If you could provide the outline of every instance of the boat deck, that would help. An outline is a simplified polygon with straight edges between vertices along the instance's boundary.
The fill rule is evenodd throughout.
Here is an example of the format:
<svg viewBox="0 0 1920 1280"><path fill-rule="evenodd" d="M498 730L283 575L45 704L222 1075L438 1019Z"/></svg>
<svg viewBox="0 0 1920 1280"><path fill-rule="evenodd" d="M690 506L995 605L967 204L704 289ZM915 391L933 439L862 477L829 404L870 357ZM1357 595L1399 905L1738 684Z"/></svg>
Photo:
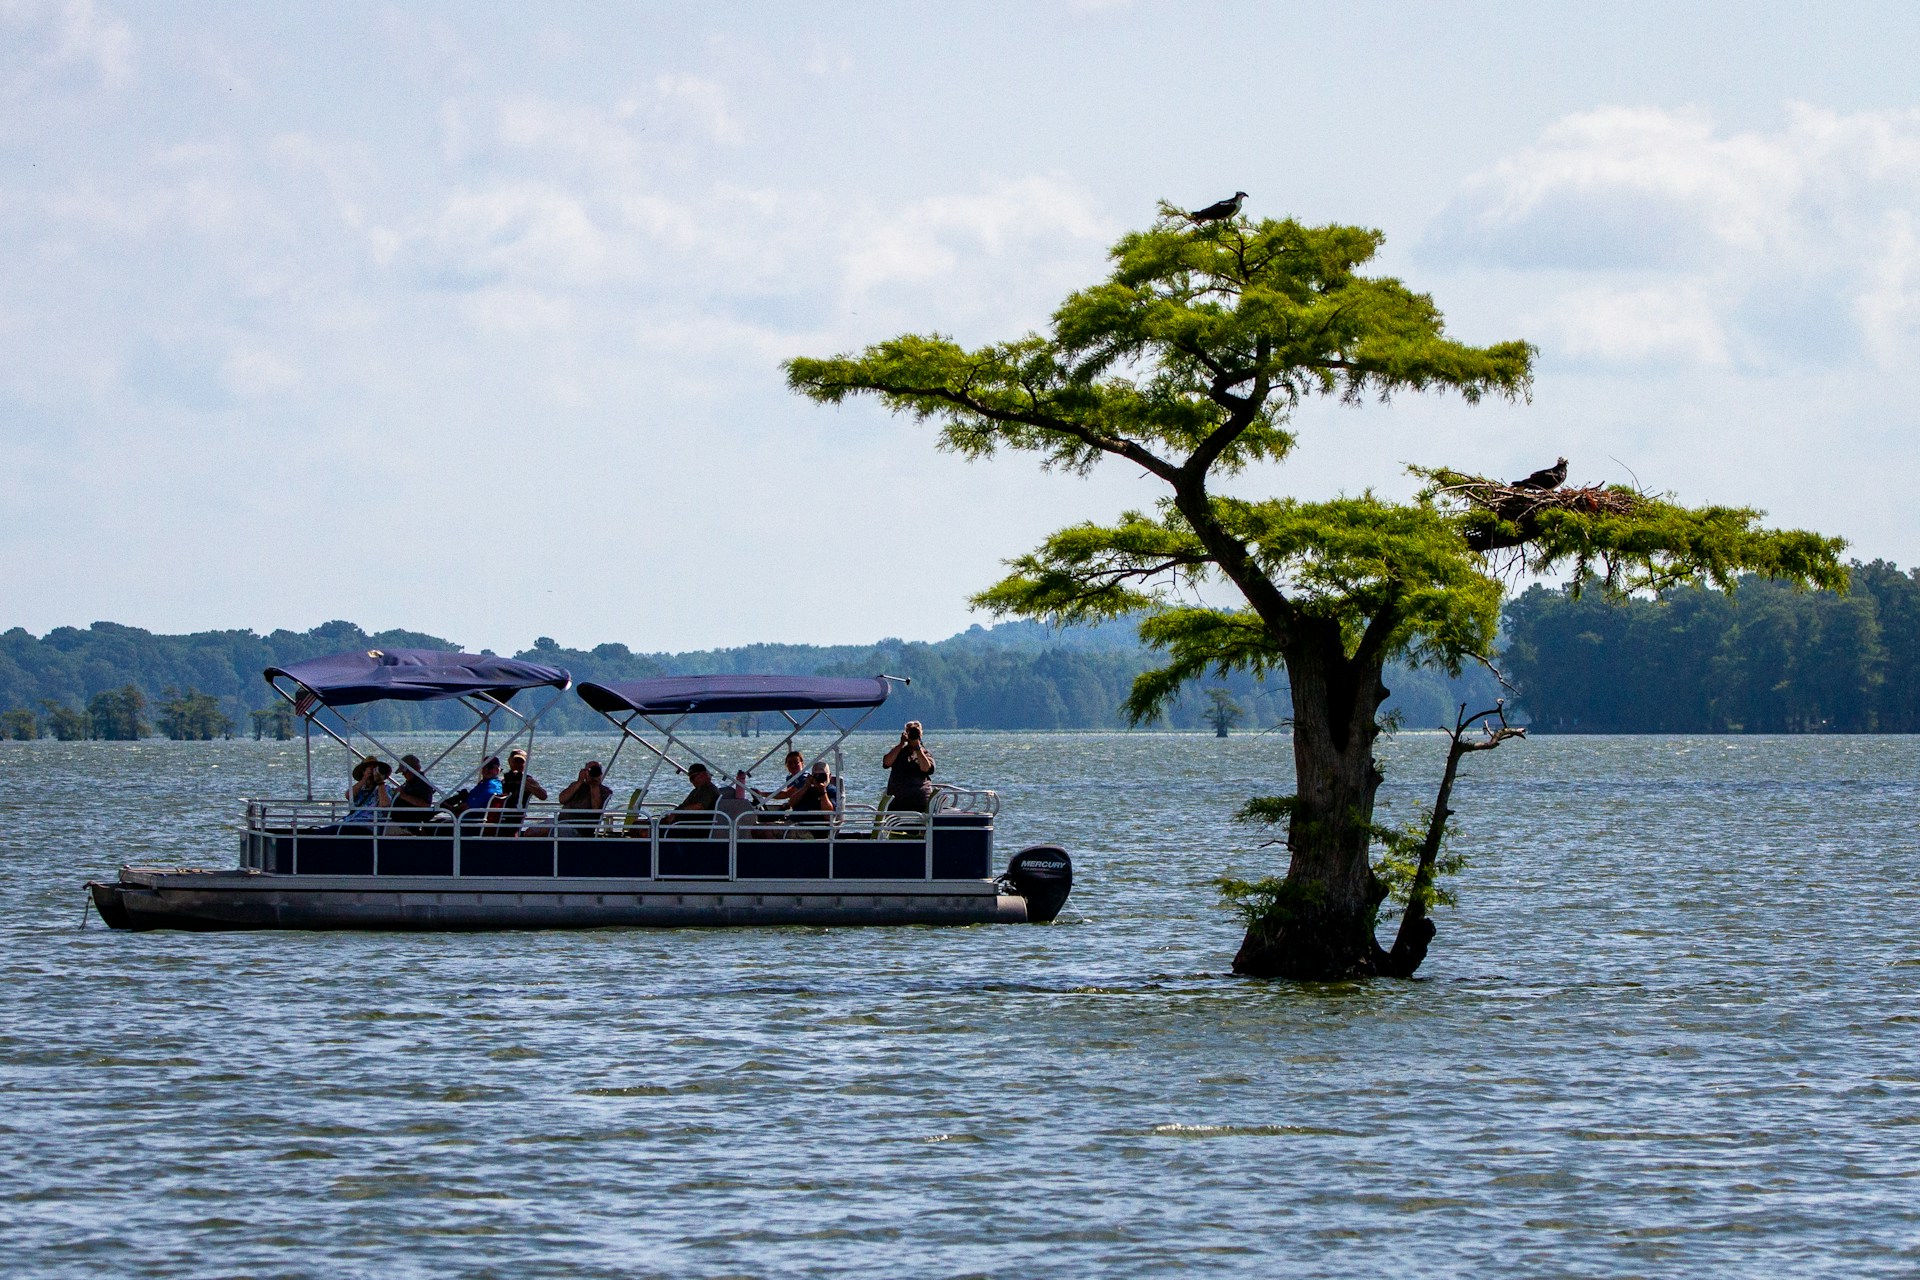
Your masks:
<svg viewBox="0 0 1920 1280"><path fill-rule="evenodd" d="M221 870L125 867L115 883L92 882L93 901L108 925L129 929L381 929L424 930L771 925L943 925L1027 922L1026 900L1001 891L989 880L761 880L752 882L694 878L640 882L632 878L467 876L456 882L441 876L284 875L247 869Z"/></svg>

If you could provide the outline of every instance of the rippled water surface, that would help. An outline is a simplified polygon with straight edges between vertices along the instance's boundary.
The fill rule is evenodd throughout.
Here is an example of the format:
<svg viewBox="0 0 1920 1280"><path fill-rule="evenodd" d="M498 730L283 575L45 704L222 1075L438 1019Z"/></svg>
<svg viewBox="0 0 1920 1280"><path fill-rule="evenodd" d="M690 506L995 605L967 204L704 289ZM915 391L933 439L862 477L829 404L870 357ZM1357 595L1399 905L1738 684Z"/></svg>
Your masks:
<svg viewBox="0 0 1920 1280"><path fill-rule="evenodd" d="M1286 743L1278 737L951 735L935 743L944 777L999 786L1005 797L999 855L1040 838L1072 848L1080 884L1054 927L471 934L118 934L82 920L80 882L127 861L233 862L235 796L295 790L298 744L1 743L0 1230L11 1276L1203 1275L1912 1275L1920 1266L1919 739L1540 739L1471 758L1457 800L1471 864L1418 981L1306 987L1231 979L1237 922L1214 903L1211 877L1275 864L1227 814L1248 795L1285 790ZM1390 745L1390 797L1407 814L1439 767L1442 739L1406 733ZM564 779L598 743L565 739L540 775Z"/></svg>

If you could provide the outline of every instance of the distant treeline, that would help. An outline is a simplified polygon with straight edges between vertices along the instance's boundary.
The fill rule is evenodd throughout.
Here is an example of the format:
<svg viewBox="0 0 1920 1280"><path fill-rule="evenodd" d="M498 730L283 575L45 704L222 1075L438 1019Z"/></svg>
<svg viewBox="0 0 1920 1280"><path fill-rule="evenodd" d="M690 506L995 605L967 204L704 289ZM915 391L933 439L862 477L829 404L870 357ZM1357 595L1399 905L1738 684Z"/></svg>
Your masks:
<svg viewBox="0 0 1920 1280"><path fill-rule="evenodd" d="M934 729L1113 729L1126 727L1121 708L1133 678L1156 662L1126 622L1062 629L1015 621L967 631L936 644L889 639L867 646L760 645L674 654L638 654L619 642L569 650L544 637L517 657L564 667L579 681L736 672L784 674L886 674L912 677L888 702L884 717L891 726L911 717ZM369 633L349 622L332 622L305 632L222 631L168 636L103 621L85 629L60 628L38 638L18 627L0 636L0 736L133 737L159 731L178 737L288 734L293 723L262 679L263 669L337 652L373 648L461 648L439 637L399 630ZM1159 724L1189 731L1208 727L1223 701L1238 711L1234 721L1243 731L1279 727L1288 715L1285 683L1239 675L1197 683ZM1413 729L1449 721L1456 696L1478 700L1492 696L1489 679L1475 671L1454 682L1430 671L1398 671L1388 677L1396 696L1388 705ZM388 703L374 709L369 724L388 731L464 728L463 713L448 704ZM604 730L605 722L568 694L541 724L562 731ZM775 732L778 716L761 716L756 727L736 721L732 728Z"/></svg>
<svg viewBox="0 0 1920 1280"><path fill-rule="evenodd" d="M1920 571L1904 572L1886 561L1853 564L1849 594L1799 591L1755 578L1742 579L1732 598L1712 590L1686 588L1667 591L1657 600L1609 602L1598 592L1534 587L1507 604L1504 672L1520 691L1516 702L1536 729L1554 732L1627 733L1660 732L1920 732Z"/></svg>

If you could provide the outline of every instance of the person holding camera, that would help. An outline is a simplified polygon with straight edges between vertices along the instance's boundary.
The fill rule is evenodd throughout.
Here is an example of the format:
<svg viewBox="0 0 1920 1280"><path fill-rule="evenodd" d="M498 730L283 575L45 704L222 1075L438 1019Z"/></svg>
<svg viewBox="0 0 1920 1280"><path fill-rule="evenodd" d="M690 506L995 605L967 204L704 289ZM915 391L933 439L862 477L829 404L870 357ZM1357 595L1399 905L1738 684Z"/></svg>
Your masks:
<svg viewBox="0 0 1920 1280"><path fill-rule="evenodd" d="M889 811L928 813L933 792L930 780L936 764L922 741L922 727L919 721L909 721L903 728L899 742L883 756L882 765L890 771L886 789Z"/></svg>
<svg viewBox="0 0 1920 1280"><path fill-rule="evenodd" d="M824 833L819 829L831 825L838 791L826 760L816 760L811 767L805 783L788 806L792 814L788 820L800 835L816 837Z"/></svg>
<svg viewBox="0 0 1920 1280"><path fill-rule="evenodd" d="M603 810L611 793L603 781L601 763L594 759L582 767L575 781L561 791L557 800L561 810L558 819L565 834L576 836L590 836L595 833Z"/></svg>
<svg viewBox="0 0 1920 1280"><path fill-rule="evenodd" d="M376 834L392 803L388 782L392 766L374 756L367 756L354 767L351 775L352 781L346 793L349 810L339 829L342 833L363 834Z"/></svg>

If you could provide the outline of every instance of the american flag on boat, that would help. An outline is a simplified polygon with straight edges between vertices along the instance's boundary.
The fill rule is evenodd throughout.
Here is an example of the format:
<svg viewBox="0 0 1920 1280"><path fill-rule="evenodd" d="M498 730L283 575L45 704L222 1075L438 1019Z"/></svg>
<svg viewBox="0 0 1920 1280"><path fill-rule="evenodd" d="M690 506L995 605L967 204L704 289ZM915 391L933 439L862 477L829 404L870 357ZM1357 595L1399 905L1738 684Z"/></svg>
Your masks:
<svg viewBox="0 0 1920 1280"><path fill-rule="evenodd" d="M309 717L319 702L317 695L310 691L302 691L295 699L294 706L297 713L303 717Z"/></svg>

